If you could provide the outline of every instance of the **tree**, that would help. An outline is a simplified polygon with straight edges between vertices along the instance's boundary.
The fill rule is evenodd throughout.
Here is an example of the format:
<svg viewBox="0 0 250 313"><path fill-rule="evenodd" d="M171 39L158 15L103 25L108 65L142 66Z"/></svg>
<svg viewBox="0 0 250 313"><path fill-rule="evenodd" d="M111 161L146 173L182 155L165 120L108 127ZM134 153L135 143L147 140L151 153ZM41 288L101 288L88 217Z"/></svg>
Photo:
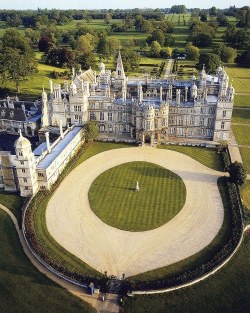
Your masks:
<svg viewBox="0 0 250 313"><path fill-rule="evenodd" d="M49 49L53 47L53 44L51 43L49 38L44 36L42 36L39 41L38 44L38 48L40 52L45 52L46 54L49 50Z"/></svg>
<svg viewBox="0 0 250 313"><path fill-rule="evenodd" d="M224 37L224 41L230 46L234 48L241 49L248 49L250 44L250 37L247 31L243 29L237 30L235 27L229 26L225 32Z"/></svg>
<svg viewBox="0 0 250 313"><path fill-rule="evenodd" d="M34 52L31 48L26 38L23 38L20 33L13 29L6 31L2 38L2 42L0 46L0 74L3 81L13 81L15 84L17 92L19 92L21 82L28 80L28 77L33 75L37 70L37 64L35 60Z"/></svg>
<svg viewBox="0 0 250 313"><path fill-rule="evenodd" d="M127 48L122 51L122 57L124 69L126 71L128 71L139 68L140 61L140 57L136 52L131 49Z"/></svg>
<svg viewBox="0 0 250 313"><path fill-rule="evenodd" d="M196 62L199 58L200 52L199 53L199 48L193 45L189 42L190 43L187 43L186 47L185 51L186 50L187 59L192 60L196 60Z"/></svg>
<svg viewBox="0 0 250 313"><path fill-rule="evenodd" d="M244 67L250 68L250 50L247 50L242 53L242 54L237 57L236 61L239 66Z"/></svg>
<svg viewBox="0 0 250 313"><path fill-rule="evenodd" d="M221 59L223 62L227 62L231 63L234 62L235 59L237 55L237 51L234 49L223 44L219 44L213 51L213 53L218 55Z"/></svg>
<svg viewBox="0 0 250 313"><path fill-rule="evenodd" d="M150 48L150 55L153 57L159 57L161 50L161 46L157 41L153 41Z"/></svg>
<svg viewBox="0 0 250 313"><path fill-rule="evenodd" d="M186 7L184 6L186 5L173 5L170 10L170 13L174 13L179 14L186 13L187 11Z"/></svg>
<svg viewBox="0 0 250 313"><path fill-rule="evenodd" d="M198 33L192 37L192 42L195 46L202 47L207 47L211 45L212 43L212 36L210 34L206 33Z"/></svg>
<svg viewBox="0 0 250 313"><path fill-rule="evenodd" d="M245 168L242 163L235 161L234 163L230 164L229 168L230 180L234 183L239 185L239 186L243 185L245 181L247 176L247 172Z"/></svg>
<svg viewBox="0 0 250 313"><path fill-rule="evenodd" d="M221 13L217 15L217 19L219 26L228 26L228 22L227 17L223 14Z"/></svg>
<svg viewBox="0 0 250 313"><path fill-rule="evenodd" d="M86 123L84 127L85 133L85 137L87 142L92 142L92 141L97 139L98 138L99 132L98 128L94 122L93 121L89 121L87 124Z"/></svg>
<svg viewBox="0 0 250 313"><path fill-rule="evenodd" d="M221 65L220 64L221 61L219 56L215 54L209 53L203 53L205 54L201 54L199 58L199 62L196 66L197 69L201 70L203 67L204 64L205 66L206 71L208 74L212 74L216 73L217 68Z"/></svg>
<svg viewBox="0 0 250 313"><path fill-rule="evenodd" d="M217 14L217 8L214 6L210 8L209 13L211 16L216 16Z"/></svg>
<svg viewBox="0 0 250 313"><path fill-rule="evenodd" d="M236 14L236 18L238 21L237 26L240 27L246 27L246 28L250 26L250 7L246 6L238 10Z"/></svg>
<svg viewBox="0 0 250 313"><path fill-rule="evenodd" d="M105 16L105 22L106 24L110 24L112 20L112 17L110 13L106 13Z"/></svg>
<svg viewBox="0 0 250 313"><path fill-rule="evenodd" d="M70 50L66 48L53 48L51 49L50 49L46 57L45 62L46 63L50 65L52 65L60 67L70 67L75 63L75 59L76 57L75 52Z"/></svg>
<svg viewBox="0 0 250 313"><path fill-rule="evenodd" d="M90 67L94 67L95 65L95 59L93 53L87 54L83 53L81 54L77 57L77 61L81 66L84 69L89 69Z"/></svg>
<svg viewBox="0 0 250 313"><path fill-rule="evenodd" d="M77 39L76 46L76 48L77 50L83 52L81 53L87 54L91 53L94 49L95 44L94 43L94 36L92 34L86 33L88 34L82 35Z"/></svg>

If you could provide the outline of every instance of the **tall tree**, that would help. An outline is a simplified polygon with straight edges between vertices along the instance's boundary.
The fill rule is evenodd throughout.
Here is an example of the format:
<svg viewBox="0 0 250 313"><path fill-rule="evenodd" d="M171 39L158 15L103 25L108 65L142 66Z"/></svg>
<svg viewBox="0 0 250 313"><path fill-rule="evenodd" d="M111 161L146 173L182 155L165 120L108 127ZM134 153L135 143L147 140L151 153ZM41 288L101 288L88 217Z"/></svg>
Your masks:
<svg viewBox="0 0 250 313"><path fill-rule="evenodd" d="M201 70L203 67L204 64L205 66L206 71L208 74L212 74L216 73L216 70L219 66L221 61L219 56L215 54L211 53L203 53L205 54L201 54L199 58L199 63L196 65L197 69Z"/></svg>
<svg viewBox="0 0 250 313"><path fill-rule="evenodd" d="M229 168L230 180L235 183L239 185L239 186L243 185L246 179L247 173L246 169L245 168L242 163L236 161L230 165Z"/></svg>
<svg viewBox="0 0 250 313"><path fill-rule="evenodd" d="M15 84L17 92L21 91L20 90L20 86L21 82L28 80L28 77L33 75L37 70L37 66L34 53L29 44L27 39L22 37L19 32L13 29L6 31L2 38L2 42L0 46L0 75L3 81L13 81Z"/></svg>

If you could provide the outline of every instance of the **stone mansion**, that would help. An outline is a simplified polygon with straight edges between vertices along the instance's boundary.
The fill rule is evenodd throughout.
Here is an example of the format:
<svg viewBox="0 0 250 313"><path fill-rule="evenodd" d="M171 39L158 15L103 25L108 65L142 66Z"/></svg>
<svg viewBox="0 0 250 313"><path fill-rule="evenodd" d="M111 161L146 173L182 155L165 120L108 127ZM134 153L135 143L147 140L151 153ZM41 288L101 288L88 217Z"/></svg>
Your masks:
<svg viewBox="0 0 250 313"><path fill-rule="evenodd" d="M50 89L49 96L43 89L42 96L42 101L26 104L17 100L13 101L9 98L0 102L1 109L0 130L7 132L19 132L19 137L15 143L15 155L5 151L0 151L0 188L11 191L18 191L23 196L31 196L41 189L50 189L66 165L80 145L84 140L83 125L91 120L98 126L101 138L123 141L134 142L141 144L147 143L152 145L182 140L206 142L228 141L232 114L234 95L234 88L229 85L229 79L224 68L219 67L215 75L207 75L204 68L197 79L194 75L188 80L177 80L171 75L165 78L152 78L147 75L140 77L127 77L124 71L121 54L119 53L115 72L106 69L104 64L100 63L99 74L91 69L84 72L80 70L77 74L73 69L71 84L64 82L63 87L50 81ZM33 151L28 139L23 137L22 133L32 136L39 133L40 143ZM57 133L57 138L52 144L49 136L49 132Z"/></svg>
<svg viewBox="0 0 250 313"><path fill-rule="evenodd" d="M216 75L207 75L204 68L197 79L194 75L188 80L176 80L172 78L152 78L147 76L130 78L125 75L121 56L119 52L115 73L105 69L105 65L101 63L98 75L91 68L85 72L80 71L77 75L74 70L71 84L64 83L64 88L57 84L50 83L50 93L49 98L44 91L42 97L43 104L42 127L57 126L61 120L64 128L69 124L75 124L81 126L89 120L93 121L98 125L100 133L106 133L114 137L124 134L123 138L127 137L134 141L142 144L146 142L153 144L160 143L167 143L170 139L183 138L218 141L225 141L229 139L229 133L233 108L234 88L230 86L228 76L222 67L218 67Z"/></svg>

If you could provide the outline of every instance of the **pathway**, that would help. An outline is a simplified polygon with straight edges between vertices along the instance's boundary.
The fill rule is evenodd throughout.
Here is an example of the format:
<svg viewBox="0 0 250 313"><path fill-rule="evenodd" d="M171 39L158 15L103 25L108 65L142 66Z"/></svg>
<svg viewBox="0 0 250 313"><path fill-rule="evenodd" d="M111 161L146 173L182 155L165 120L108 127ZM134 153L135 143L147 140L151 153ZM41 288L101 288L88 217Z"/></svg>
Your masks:
<svg viewBox="0 0 250 313"><path fill-rule="evenodd" d="M22 232L19 227L18 222L16 218L10 210L1 204L0 203L0 208L4 211L9 215L13 222L17 232L23 249L25 253L36 268L50 279L55 282L62 287L66 289L74 295L89 303L98 310L96 312L107 313L119 313L119 306L120 296L113 294L109 294L105 295L106 301L102 302L101 298L103 294L97 294L91 295L87 293L87 291L80 287L74 285L59 278L48 270L42 265L37 260L33 255L27 246Z"/></svg>
<svg viewBox="0 0 250 313"><path fill-rule="evenodd" d="M225 174L208 168L191 158L175 151L142 147L111 150L97 154L81 164L70 173L63 181L50 199L46 212L46 219L48 230L54 239L67 250L94 268L101 272L107 271L108 275L113 275L120 278L124 272L126 277L175 263L196 253L204 248L215 238L221 227L224 215L223 206L217 184L217 179ZM130 232L117 229L106 224L97 217L90 208L88 197L88 191L94 179L106 170L120 164L134 161L146 161L160 165L174 172L182 178L185 184L187 191L186 203L180 212L170 221L162 226L150 231L140 232Z"/></svg>
<svg viewBox="0 0 250 313"><path fill-rule="evenodd" d="M168 64L166 69L164 78L167 79L169 74L170 74L171 67L173 59L169 59Z"/></svg>

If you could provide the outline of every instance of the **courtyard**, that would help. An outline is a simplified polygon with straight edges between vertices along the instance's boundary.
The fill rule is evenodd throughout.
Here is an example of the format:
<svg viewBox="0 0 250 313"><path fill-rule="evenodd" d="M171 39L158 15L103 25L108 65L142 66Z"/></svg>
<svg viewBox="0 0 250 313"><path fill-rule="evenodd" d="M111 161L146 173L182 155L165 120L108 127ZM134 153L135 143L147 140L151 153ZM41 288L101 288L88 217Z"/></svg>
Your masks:
<svg viewBox="0 0 250 313"><path fill-rule="evenodd" d="M207 246L217 235L222 225L224 216L223 205L217 185L217 179L224 174L221 172L210 169L191 158L185 155L175 151L157 149L145 147L119 149L106 151L89 158L73 170L61 184L49 201L46 213L46 219L48 230L53 238L63 247L98 271L119 277L124 273L126 277L175 263L198 252ZM119 165L134 161L139 162L149 162L162 167L178 175L184 183L186 188L186 200L181 210L175 216L162 226L146 231L126 231L111 226L99 219L92 210L89 202L88 193L95 179L104 172Z"/></svg>

